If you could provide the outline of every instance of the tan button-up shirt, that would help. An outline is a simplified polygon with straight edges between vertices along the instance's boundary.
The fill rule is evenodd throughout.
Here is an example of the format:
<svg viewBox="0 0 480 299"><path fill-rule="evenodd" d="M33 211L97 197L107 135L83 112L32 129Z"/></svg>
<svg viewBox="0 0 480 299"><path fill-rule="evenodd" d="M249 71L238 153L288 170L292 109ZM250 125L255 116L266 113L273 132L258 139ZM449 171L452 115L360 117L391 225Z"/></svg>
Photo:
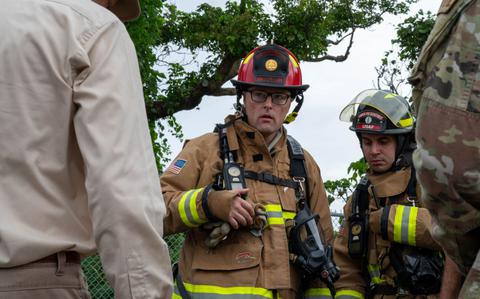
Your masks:
<svg viewBox="0 0 480 299"><path fill-rule="evenodd" d="M0 268L16 266L34 261L63 250L77 251L84 256L94 253L97 246L109 280L115 288L116 298L167 298L171 292L170 262L167 247L162 238L165 209L161 194L148 128L143 99L142 86L134 47L123 24L109 11L89 0L2 0L0 14Z"/></svg>

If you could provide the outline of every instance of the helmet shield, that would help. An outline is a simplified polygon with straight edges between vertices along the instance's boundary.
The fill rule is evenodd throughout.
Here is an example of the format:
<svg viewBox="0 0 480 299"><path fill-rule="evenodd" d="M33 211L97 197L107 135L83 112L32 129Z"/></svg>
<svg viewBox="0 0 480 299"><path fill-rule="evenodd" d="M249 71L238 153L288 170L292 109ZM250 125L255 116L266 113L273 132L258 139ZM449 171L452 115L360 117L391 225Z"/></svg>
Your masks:
<svg viewBox="0 0 480 299"><path fill-rule="evenodd" d="M413 116L410 111L408 103L404 98L396 94L381 90L374 89L370 89L361 92L347 105L342 110L339 116L340 120L353 123L351 129L355 131L368 131L374 133L397 134L401 134L409 132L413 129L414 121Z"/></svg>

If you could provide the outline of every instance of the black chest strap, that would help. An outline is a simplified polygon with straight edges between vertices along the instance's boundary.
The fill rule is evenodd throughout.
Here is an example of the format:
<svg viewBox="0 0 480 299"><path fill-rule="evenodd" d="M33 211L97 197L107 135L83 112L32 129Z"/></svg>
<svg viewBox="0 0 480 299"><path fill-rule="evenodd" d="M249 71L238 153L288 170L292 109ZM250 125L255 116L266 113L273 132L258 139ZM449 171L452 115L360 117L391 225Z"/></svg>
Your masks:
<svg viewBox="0 0 480 299"><path fill-rule="evenodd" d="M297 190L301 187L298 179L301 178L306 183L307 174L304 155L301 145L292 137L288 135L287 138L287 144L288 152L290 160L290 174L293 179L288 179L280 178L270 173L266 172L260 172L260 173L248 170L244 172L246 178L259 181L264 182L269 184L278 185L291 188Z"/></svg>
<svg viewBox="0 0 480 299"><path fill-rule="evenodd" d="M273 175L271 173L265 172L258 173L253 171L249 171L247 169L244 173L246 178L259 181L264 182L269 184L278 185L295 189L299 187L297 182L294 181L289 179L283 179Z"/></svg>

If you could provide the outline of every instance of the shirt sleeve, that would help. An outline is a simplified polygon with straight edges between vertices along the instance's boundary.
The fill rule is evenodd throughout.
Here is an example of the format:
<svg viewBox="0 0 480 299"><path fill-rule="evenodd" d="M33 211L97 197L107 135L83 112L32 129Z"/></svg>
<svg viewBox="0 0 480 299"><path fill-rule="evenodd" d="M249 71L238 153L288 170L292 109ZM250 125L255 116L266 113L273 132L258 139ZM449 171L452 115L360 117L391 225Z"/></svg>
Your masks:
<svg viewBox="0 0 480 299"><path fill-rule="evenodd" d="M75 138L84 162L85 182L94 236L106 275L115 291L115 298L170 298L172 290L171 266L167 246L162 238L165 207L162 199L159 181L150 138L139 70L134 47L123 24L118 20L113 20L88 32L79 38L81 46L76 60L72 60L72 67L76 70L73 89L73 101L76 107L71 138Z"/></svg>

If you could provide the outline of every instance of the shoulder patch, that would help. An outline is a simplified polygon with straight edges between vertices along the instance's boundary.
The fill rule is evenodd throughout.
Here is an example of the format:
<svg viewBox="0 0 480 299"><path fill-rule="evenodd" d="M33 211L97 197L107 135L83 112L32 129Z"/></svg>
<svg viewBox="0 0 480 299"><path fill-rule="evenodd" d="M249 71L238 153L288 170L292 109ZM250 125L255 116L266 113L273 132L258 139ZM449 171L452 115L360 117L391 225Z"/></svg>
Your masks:
<svg viewBox="0 0 480 299"><path fill-rule="evenodd" d="M172 163L167 170L168 171L174 174L179 174L185 165L186 165L187 161L182 159L179 159Z"/></svg>

